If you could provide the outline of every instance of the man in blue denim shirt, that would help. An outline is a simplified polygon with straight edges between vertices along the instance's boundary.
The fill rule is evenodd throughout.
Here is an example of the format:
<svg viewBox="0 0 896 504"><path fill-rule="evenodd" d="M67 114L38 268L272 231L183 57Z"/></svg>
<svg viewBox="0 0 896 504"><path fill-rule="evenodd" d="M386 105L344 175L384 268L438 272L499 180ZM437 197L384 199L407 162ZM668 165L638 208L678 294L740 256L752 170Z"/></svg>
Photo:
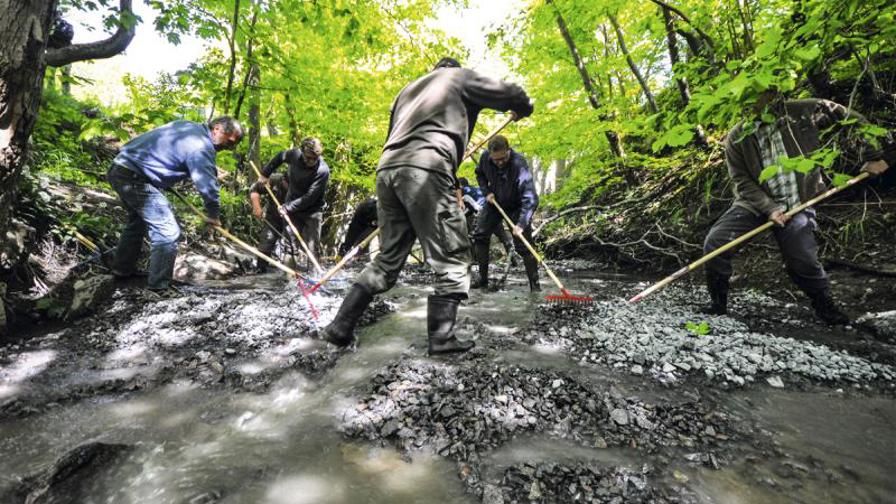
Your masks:
<svg viewBox="0 0 896 504"><path fill-rule="evenodd" d="M232 118L223 116L213 120L207 125L185 120L174 121L136 137L126 144L114 160L108 172L108 181L118 194L128 215L113 261L112 270L115 277L124 278L134 275L136 264L142 245L143 236L148 233L150 244L150 258L147 284L149 289L160 292L170 287L180 234L180 229L169 202L162 192L180 181L190 177L202 197L209 224L219 225L219 188L215 161L216 151L233 149L243 136L242 126Z"/></svg>

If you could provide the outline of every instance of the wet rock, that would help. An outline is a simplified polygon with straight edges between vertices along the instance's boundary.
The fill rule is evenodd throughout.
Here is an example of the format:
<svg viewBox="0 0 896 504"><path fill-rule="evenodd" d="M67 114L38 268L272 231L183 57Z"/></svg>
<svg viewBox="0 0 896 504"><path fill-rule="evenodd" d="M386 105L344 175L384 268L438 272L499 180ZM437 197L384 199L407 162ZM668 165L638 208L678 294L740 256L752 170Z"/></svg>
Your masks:
<svg viewBox="0 0 896 504"><path fill-rule="evenodd" d="M782 379L778 376L771 376L766 378L766 382L771 386L775 388L782 388L784 387L784 383Z"/></svg>
<svg viewBox="0 0 896 504"><path fill-rule="evenodd" d="M178 255L175 265L174 272L174 278L181 281L188 282L193 282L205 280L219 280L231 277L238 269L238 265L220 260L192 251L188 251Z"/></svg>
<svg viewBox="0 0 896 504"><path fill-rule="evenodd" d="M629 416L627 411L623 409L615 409L610 412L610 417L616 424L621 425L628 425L629 421Z"/></svg>
<svg viewBox="0 0 896 504"><path fill-rule="evenodd" d="M90 311L95 311L98 306L109 298L114 289L114 277L111 275L97 275L76 280L72 286L71 300L66 313L68 318L78 316Z"/></svg>
<svg viewBox="0 0 896 504"><path fill-rule="evenodd" d="M20 483L6 495L0 495L0 502L14 502L52 504L79 502L87 502L93 493L89 484L103 473L116 467L118 461L133 449L129 446L121 444L110 444L99 442L91 442L77 447L69 451L48 467L22 479Z"/></svg>

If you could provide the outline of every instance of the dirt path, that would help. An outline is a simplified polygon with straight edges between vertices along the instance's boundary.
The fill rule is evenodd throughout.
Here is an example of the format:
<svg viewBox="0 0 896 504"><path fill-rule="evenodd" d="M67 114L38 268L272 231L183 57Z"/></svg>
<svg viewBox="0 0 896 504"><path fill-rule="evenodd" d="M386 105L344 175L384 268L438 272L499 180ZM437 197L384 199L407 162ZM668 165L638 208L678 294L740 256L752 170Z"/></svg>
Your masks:
<svg viewBox="0 0 896 504"><path fill-rule="evenodd" d="M775 311L776 300L759 293L739 293L734 306L740 317L700 317L691 306L693 288L682 284L634 308L621 301L640 287L635 278L577 273L570 288L595 293L600 302L588 307L552 307L524 291L522 278L512 276L503 292L476 293L460 312L460 332L477 340L477 349L462 358L425 357L425 272L413 271L369 313L355 350L339 351L310 337L314 324L297 290L272 275L195 288L174 301L147 301L134 289L120 289L100 313L0 347L0 501L17 502L39 494L49 503L77 495L96 502L571 502L886 502L896 491L889 470L896 449L892 317L881 303L869 320L877 332L823 328L801 304ZM339 302L338 287L312 299L324 322L332 317ZM707 323L709 335L695 335L686 323Z"/></svg>

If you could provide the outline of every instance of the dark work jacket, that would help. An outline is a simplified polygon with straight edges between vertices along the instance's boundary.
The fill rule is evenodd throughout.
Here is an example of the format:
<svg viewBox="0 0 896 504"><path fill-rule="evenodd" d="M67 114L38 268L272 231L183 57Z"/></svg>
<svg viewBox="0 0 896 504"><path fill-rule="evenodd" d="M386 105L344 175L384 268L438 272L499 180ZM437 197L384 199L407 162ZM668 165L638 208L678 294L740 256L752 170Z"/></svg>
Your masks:
<svg viewBox="0 0 896 504"><path fill-rule="evenodd" d="M458 68L438 68L408 85L399 94L392 105L388 137L377 170L406 166L443 173L453 177L460 162L479 113L484 107L503 111L512 110L521 118L531 114L533 109L528 96L519 86L486 77L470 69Z"/></svg>
<svg viewBox="0 0 896 504"><path fill-rule="evenodd" d="M378 227L377 218L377 200L374 198L368 198L356 206L353 215L346 233L344 241L339 250L342 256L354 246L365 238Z"/></svg>
<svg viewBox="0 0 896 504"><path fill-rule="evenodd" d="M535 186L534 181L524 156L510 149L509 160L501 169L491 161L488 150L484 152L475 171L479 185L485 195L494 194L496 200L507 213L512 213L517 210L521 210L517 225L525 229L530 223L539 201Z"/></svg>
<svg viewBox="0 0 896 504"><path fill-rule="evenodd" d="M864 117L835 102L819 99L806 99L785 102L777 122L788 157L797 157L802 153L807 157L822 146L821 131L837 126L837 122L848 118L864 122ZM766 185L759 182L759 177L764 167L756 133L744 134L744 124L738 124L731 131L724 142L726 163L734 186L735 200L733 204L744 208L756 215L771 215L774 211L784 209L771 197ZM801 202L807 201L826 189L821 170L817 168L806 174L795 172ZM845 157L856 163L866 160L880 159L881 154L861 141L855 148L850 148Z"/></svg>
<svg viewBox="0 0 896 504"><path fill-rule="evenodd" d="M292 149L279 152L263 169L262 173L268 178L283 162L288 165L288 175L289 189L283 207L287 212L309 214L322 211L325 205L324 197L330 174L329 167L321 157L316 167L307 167L299 149Z"/></svg>

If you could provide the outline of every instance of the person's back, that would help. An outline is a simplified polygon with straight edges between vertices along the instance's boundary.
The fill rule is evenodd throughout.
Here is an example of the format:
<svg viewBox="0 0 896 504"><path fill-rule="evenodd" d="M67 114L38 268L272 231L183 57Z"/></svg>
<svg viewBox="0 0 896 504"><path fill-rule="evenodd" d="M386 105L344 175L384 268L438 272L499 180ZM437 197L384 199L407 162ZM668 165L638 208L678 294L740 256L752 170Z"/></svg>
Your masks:
<svg viewBox="0 0 896 504"><path fill-rule="evenodd" d="M532 109L528 96L519 86L486 77L472 70L463 68L437 68L405 87L393 103L389 132L379 164L378 170L401 166L409 166L446 173L452 176L460 161L479 113L485 107L501 110L515 110L521 118L530 114Z"/></svg>

